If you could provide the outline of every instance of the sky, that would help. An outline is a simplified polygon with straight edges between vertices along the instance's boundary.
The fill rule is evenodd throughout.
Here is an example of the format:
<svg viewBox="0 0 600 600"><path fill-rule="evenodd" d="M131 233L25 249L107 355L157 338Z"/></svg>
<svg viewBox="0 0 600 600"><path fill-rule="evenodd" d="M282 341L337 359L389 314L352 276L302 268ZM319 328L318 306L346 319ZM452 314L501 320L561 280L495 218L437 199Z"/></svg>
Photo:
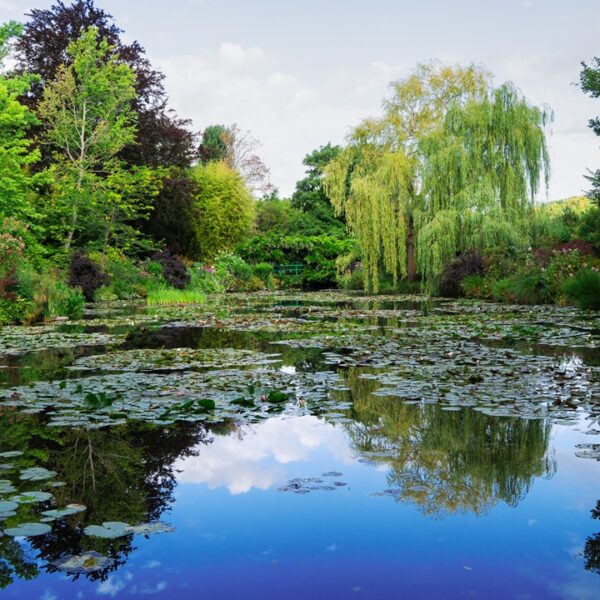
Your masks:
<svg viewBox="0 0 600 600"><path fill-rule="evenodd" d="M600 169L600 141L586 125L589 118L600 114L600 100L586 97L577 86L581 61L600 55L600 0L376 0L129 0L96 0L96 4L114 16L128 40L139 40L154 65L164 72L170 103L180 116L190 118L198 131L211 124L236 124L262 142L258 153L270 169L272 181L282 196L289 196L304 172L303 156L327 142L343 144L351 128L366 117L379 115L390 82L408 75L417 63L438 60L446 63L479 64L494 73L496 83L512 80L532 103L548 105L555 113L549 139L552 163L551 187L539 198L553 200L580 194L587 189L586 169ZM43 0L0 0L0 20L21 19L30 8L47 8L54 2Z"/></svg>

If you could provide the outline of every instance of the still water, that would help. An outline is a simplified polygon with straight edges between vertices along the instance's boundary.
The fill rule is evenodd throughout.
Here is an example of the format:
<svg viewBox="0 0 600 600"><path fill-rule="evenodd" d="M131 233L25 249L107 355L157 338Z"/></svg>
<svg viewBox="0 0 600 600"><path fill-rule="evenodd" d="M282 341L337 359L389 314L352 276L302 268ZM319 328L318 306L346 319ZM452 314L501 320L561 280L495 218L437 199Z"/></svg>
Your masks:
<svg viewBox="0 0 600 600"><path fill-rule="evenodd" d="M507 310L502 307L374 300L313 294L306 296L230 299L197 309L154 311L140 308L91 313L83 323L4 331L1 339L0 464L0 547L0 597L45 600L79 598L358 598L551 598L600 599L600 500L598 316L559 309ZM19 530L28 522L49 530ZM198 397L216 404L188 405Z"/></svg>

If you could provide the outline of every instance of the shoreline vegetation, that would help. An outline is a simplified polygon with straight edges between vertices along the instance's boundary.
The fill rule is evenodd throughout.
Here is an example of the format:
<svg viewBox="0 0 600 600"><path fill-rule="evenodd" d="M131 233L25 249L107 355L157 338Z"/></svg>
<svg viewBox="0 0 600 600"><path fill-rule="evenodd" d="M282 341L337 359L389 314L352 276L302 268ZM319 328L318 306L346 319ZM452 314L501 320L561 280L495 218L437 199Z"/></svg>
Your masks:
<svg viewBox="0 0 600 600"><path fill-rule="evenodd" d="M32 11L24 24L8 22L0 28L0 325L33 323L58 318L80 318L86 302L144 299L148 305L202 304L210 293L334 289L475 299L511 304L557 304L600 310L600 171L589 174L589 195L538 205L533 200L551 178L546 140L553 117L550 108L533 106L511 82L497 84L488 72L472 65L420 64L404 79L392 82L380 114L355 125L343 147L325 144L304 157L306 172L290 198L281 198L258 152L259 141L236 125L212 124L197 133L168 107L163 74L153 68L139 43L127 44L112 17L89 0ZM594 57L580 72L580 90L594 98L600 97L600 60ZM600 135L597 118L589 124Z"/></svg>

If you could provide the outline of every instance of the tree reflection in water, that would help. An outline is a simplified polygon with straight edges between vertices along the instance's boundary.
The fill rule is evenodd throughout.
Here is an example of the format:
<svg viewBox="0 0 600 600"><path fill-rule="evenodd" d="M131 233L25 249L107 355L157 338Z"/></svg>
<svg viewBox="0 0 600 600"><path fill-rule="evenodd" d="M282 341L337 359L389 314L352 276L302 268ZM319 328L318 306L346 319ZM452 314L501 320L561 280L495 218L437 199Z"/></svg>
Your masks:
<svg viewBox="0 0 600 600"><path fill-rule="evenodd" d="M438 404L406 403L397 398L374 396L379 385L376 381L359 377L364 371L350 369L347 382L352 393L353 407L350 415L354 422L347 427L353 447L371 461L390 465L387 480L391 494L399 501L414 503L424 514L439 517L458 512L484 513L501 501L515 507L526 495L536 477L552 477L556 469L555 461L548 451L551 426L546 420L491 416L466 408L454 412L445 410Z"/></svg>
<svg viewBox="0 0 600 600"><path fill-rule="evenodd" d="M15 461L18 467L41 466L58 473L58 478L66 484L52 490L58 508L73 503L86 505L87 511L54 521L50 534L28 538L39 557L47 563L46 570L56 572L55 562L66 555L78 555L87 551L94 551L112 559L109 567L85 575L92 580L105 580L110 572L120 568L134 548L132 535L112 540L92 537L82 534L86 526L111 521L121 521L131 524L158 521L173 502L177 476L172 467L176 460L197 454L199 445L207 442L206 430L197 423L182 423L166 428L135 422L108 429L88 430L48 427L41 416L3 416L0 420L0 447L23 451L24 455ZM11 538L3 537L0 541L0 588L8 587L15 577L33 579L39 572L36 562L25 555L20 545Z"/></svg>
<svg viewBox="0 0 600 600"><path fill-rule="evenodd" d="M585 562L585 568L590 571L600 574L600 533L596 533L596 534L587 538L583 554ZM591 511L593 519L600 519L600 500L598 500L595 508Z"/></svg>

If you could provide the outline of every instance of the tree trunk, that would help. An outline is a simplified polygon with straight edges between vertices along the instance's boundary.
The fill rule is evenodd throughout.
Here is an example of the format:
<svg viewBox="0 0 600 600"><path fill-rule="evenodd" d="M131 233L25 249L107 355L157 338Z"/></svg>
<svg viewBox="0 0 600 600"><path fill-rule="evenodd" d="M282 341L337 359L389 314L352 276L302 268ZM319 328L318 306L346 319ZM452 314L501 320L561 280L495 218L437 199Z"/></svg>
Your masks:
<svg viewBox="0 0 600 600"><path fill-rule="evenodd" d="M414 282L416 278L415 253L414 226L413 219L411 215L408 220L407 245L407 278L410 283Z"/></svg>
<svg viewBox="0 0 600 600"><path fill-rule="evenodd" d="M78 211L76 206L75 206L72 213L71 220L71 226L69 230L65 239L64 248L65 252L68 252L70 248L75 231L77 223L78 215Z"/></svg>

